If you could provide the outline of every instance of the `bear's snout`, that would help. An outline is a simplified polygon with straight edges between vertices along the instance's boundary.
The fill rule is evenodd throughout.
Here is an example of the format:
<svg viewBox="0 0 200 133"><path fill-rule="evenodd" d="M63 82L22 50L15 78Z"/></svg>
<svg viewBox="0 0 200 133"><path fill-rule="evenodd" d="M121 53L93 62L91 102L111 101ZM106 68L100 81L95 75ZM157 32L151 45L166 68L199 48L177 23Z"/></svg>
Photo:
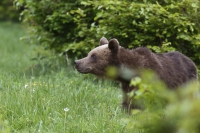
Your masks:
<svg viewBox="0 0 200 133"><path fill-rule="evenodd" d="M75 68L76 67L78 63L77 62L75 59L74 64Z"/></svg>
<svg viewBox="0 0 200 133"><path fill-rule="evenodd" d="M80 63L78 62L80 61L76 60L74 62L74 67L77 69L78 68Z"/></svg>
<svg viewBox="0 0 200 133"><path fill-rule="evenodd" d="M84 59L79 59L81 60L75 60L74 62L74 66L77 70L77 71L81 73L86 73L84 74L88 73L91 73L92 67L88 65L88 62L85 62Z"/></svg>

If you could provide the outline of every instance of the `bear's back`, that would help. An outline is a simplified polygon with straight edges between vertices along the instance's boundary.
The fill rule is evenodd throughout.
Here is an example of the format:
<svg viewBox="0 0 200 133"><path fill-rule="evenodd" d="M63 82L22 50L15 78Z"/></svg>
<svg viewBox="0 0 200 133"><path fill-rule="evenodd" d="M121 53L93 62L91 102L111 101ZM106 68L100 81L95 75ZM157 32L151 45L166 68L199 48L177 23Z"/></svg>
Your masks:
<svg viewBox="0 0 200 133"><path fill-rule="evenodd" d="M191 80L194 80L198 78L197 73L197 69L193 61L189 58L179 52L175 51L176 52L170 52L163 54L155 54L155 59L156 57L160 65L161 70L156 70L161 79L166 83L168 87L173 88L175 88L182 84L183 84Z"/></svg>

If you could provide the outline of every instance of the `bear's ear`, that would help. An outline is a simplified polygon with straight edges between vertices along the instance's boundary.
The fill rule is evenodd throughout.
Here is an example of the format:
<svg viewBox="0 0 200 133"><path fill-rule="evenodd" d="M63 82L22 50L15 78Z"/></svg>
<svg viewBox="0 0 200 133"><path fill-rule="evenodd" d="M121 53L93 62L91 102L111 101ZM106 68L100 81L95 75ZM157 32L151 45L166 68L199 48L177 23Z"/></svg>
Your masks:
<svg viewBox="0 0 200 133"><path fill-rule="evenodd" d="M106 44L108 44L108 40L104 37L103 36L100 40L99 46Z"/></svg>
<svg viewBox="0 0 200 133"><path fill-rule="evenodd" d="M119 48L119 43L117 39L111 39L108 44L109 49L114 53L117 53Z"/></svg>

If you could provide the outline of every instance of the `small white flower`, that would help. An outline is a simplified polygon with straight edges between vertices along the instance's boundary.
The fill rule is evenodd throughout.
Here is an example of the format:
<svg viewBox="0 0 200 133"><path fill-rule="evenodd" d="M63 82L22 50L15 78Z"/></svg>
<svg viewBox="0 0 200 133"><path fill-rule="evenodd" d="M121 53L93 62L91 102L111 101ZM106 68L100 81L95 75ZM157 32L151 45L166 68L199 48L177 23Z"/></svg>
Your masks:
<svg viewBox="0 0 200 133"><path fill-rule="evenodd" d="M28 86L26 83L24 87L26 89Z"/></svg>
<svg viewBox="0 0 200 133"><path fill-rule="evenodd" d="M69 108L64 108L64 111L67 112L69 111Z"/></svg>

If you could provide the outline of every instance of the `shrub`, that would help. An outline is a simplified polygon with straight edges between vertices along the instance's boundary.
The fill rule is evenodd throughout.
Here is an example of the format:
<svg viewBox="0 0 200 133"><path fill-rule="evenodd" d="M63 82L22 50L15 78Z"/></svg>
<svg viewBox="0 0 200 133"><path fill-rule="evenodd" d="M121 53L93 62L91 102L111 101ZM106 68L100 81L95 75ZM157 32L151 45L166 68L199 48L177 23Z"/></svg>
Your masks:
<svg viewBox="0 0 200 133"><path fill-rule="evenodd" d="M129 119L124 119L123 122L126 123L126 128L128 128L134 132L149 133L176 133L180 132L187 133L191 132L192 133L200 133L200 119L199 121L200 113L200 107L198 106L200 103L199 90L197 82L194 82L181 87L177 90L167 90L159 80L155 80L155 76L148 72L148 73L144 72L141 80L136 80L140 82L136 82L134 79L131 83L138 86L138 90L134 92L133 101L138 100L136 101L144 106L144 110L132 110L132 115Z"/></svg>
<svg viewBox="0 0 200 133"><path fill-rule="evenodd" d="M13 6L13 0L1 0L0 3L0 21L12 21L17 22L19 21L20 11L15 8L17 7Z"/></svg>
<svg viewBox="0 0 200 133"><path fill-rule="evenodd" d="M18 6L25 5L25 9L22 13L25 22L28 22L31 27L31 32L34 33L31 39L36 40L42 45L48 48L53 49L58 52L67 51L69 56L74 57L85 56L90 49L98 45L99 40L102 36L106 36L108 38L117 38L120 42L122 46L131 48L141 46L146 46L156 52L163 52L177 50L185 54L194 60L198 66L200 63L200 59L199 61L200 53L198 52L200 49L200 26L199 22L200 16L200 0L168 0L156 2L143 0L145 1L133 0L135 1L126 0L122 1L116 0L111 1L107 0L94 1L86 0L82 1L78 0L75 2L71 0L62 1L58 0L51 1L51 0L32 1L24 0L16 0Z"/></svg>

